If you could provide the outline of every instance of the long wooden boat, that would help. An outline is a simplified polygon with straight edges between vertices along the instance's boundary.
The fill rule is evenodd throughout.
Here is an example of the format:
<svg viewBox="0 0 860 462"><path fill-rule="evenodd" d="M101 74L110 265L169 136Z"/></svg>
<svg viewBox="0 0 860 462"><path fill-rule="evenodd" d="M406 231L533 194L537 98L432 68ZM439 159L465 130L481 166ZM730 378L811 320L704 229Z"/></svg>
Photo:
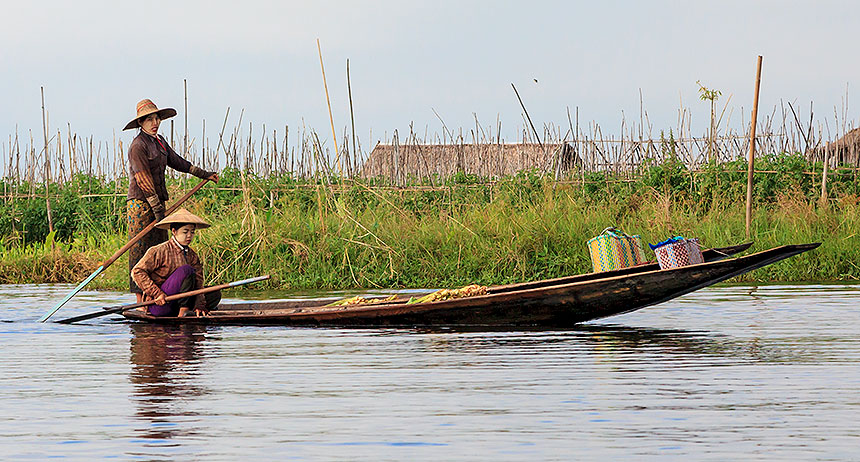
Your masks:
<svg viewBox="0 0 860 462"><path fill-rule="evenodd" d="M582 322L632 311L666 301L818 247L819 243L798 245L787 245L737 258L719 259L729 253L721 249L706 254L710 261L700 264L665 270L649 265L610 272L594 273L549 280L490 287L486 295L432 302L407 304L405 298L372 305L326 306L333 299L246 302L223 304L206 317L154 317L140 311L125 311L122 315L133 320L165 324L206 324L371 327L389 326L428 327L458 326L463 327L514 327L519 326L568 327Z"/></svg>

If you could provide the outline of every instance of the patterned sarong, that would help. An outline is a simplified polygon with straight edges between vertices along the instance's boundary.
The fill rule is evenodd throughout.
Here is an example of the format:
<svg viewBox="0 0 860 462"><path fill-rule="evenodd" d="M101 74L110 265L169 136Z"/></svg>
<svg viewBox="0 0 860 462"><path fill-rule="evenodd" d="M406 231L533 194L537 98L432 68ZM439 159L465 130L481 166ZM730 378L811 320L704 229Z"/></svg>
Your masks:
<svg viewBox="0 0 860 462"><path fill-rule="evenodd" d="M131 278L131 270L144 255L149 248L167 240L168 234L166 230L154 228L132 246L129 250L129 285L131 293L142 293L142 291ZM156 219L151 210L149 205L145 200L135 199L129 199L127 202L127 213L129 240L135 236Z"/></svg>

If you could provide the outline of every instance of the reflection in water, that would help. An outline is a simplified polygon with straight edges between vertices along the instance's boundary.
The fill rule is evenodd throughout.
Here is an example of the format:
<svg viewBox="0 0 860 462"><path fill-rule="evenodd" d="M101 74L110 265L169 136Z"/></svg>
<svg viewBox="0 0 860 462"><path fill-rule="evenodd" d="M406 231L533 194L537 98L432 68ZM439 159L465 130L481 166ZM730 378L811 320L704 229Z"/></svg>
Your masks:
<svg viewBox="0 0 860 462"><path fill-rule="evenodd" d="M354 460L857 460L860 381L860 286L804 286L759 286L750 296L748 286L711 287L656 307L568 329L327 329L226 326L176 328L100 320L82 326L35 322L36 318L73 287L0 286L0 319L16 320L16 324L0 323L0 401L0 459L5 460ZM122 295L83 294L92 298L68 308L88 312Z"/></svg>
<svg viewBox="0 0 860 462"><path fill-rule="evenodd" d="M766 363L777 363L804 360L801 356L787 347L783 348L779 344L763 345L759 337L737 338L705 332L663 329L642 328L608 325L583 327L583 331L589 333L589 342L635 354L641 354L646 351L652 351L677 359L687 356L696 361L706 357L713 357L738 361L748 361Z"/></svg>
<svg viewBox="0 0 860 462"><path fill-rule="evenodd" d="M164 326L135 323L130 325L132 335L130 341L132 370L130 380L135 386L135 396L138 408L136 414L147 425L140 430L140 437L165 440L189 434L189 429L180 427L177 423L178 418L186 422L189 412L182 409L182 403L189 398L207 394L206 390L200 387L196 378L200 373L200 342L205 339L206 326Z"/></svg>
<svg viewBox="0 0 860 462"><path fill-rule="evenodd" d="M526 348L533 354L542 354L547 347L560 344L570 345L570 352L587 350L636 357L645 354L657 354L669 359L681 359L686 356L696 362L707 356L736 361L770 363L799 362L813 360L814 354L801 352L789 345L763 344L759 337L738 338L701 331L631 327L610 324L594 325L584 324L571 329L549 330L543 328L532 330L519 328L515 331L489 327L465 328L421 329L417 332L441 334L472 333L478 335L466 336L448 335L427 337L431 350L449 350L476 351L501 348ZM510 335L492 335L506 332Z"/></svg>

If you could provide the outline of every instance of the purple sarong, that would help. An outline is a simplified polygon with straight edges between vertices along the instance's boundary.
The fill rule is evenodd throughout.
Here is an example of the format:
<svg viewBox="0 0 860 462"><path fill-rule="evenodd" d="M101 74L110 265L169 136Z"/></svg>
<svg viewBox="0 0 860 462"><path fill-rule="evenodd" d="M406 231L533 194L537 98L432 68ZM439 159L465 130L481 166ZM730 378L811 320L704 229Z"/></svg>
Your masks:
<svg viewBox="0 0 860 462"><path fill-rule="evenodd" d="M183 265L176 269L165 281L159 288L168 296L174 295L181 293L183 282L189 277L193 277L195 273L194 267L188 265ZM148 310L151 315L156 317L167 316L177 316L179 311L178 300L174 300L163 305L149 305Z"/></svg>

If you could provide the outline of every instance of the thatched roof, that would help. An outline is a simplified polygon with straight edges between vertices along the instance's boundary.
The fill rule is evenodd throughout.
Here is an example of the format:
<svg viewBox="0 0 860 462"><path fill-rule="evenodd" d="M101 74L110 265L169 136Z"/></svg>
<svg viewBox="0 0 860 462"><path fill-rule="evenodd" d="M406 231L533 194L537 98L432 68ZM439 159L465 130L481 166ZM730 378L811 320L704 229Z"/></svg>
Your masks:
<svg viewBox="0 0 860 462"><path fill-rule="evenodd" d="M828 158L837 165L845 164L855 166L860 165L860 128L856 128L851 130L842 137L832 142L827 143L823 146L818 147L813 154L813 160L823 161L825 152L829 151Z"/></svg>
<svg viewBox="0 0 860 462"><path fill-rule="evenodd" d="M543 147L535 143L520 143L504 144L498 143L476 144L413 144L401 145L380 143L375 146L363 167L361 176L366 178L377 177L387 177L398 183L402 178L423 177L434 174L447 177L459 171L486 177L496 177L514 174L519 171L535 168L554 172L559 165L562 172L570 169L579 161L569 144L544 144Z"/></svg>

